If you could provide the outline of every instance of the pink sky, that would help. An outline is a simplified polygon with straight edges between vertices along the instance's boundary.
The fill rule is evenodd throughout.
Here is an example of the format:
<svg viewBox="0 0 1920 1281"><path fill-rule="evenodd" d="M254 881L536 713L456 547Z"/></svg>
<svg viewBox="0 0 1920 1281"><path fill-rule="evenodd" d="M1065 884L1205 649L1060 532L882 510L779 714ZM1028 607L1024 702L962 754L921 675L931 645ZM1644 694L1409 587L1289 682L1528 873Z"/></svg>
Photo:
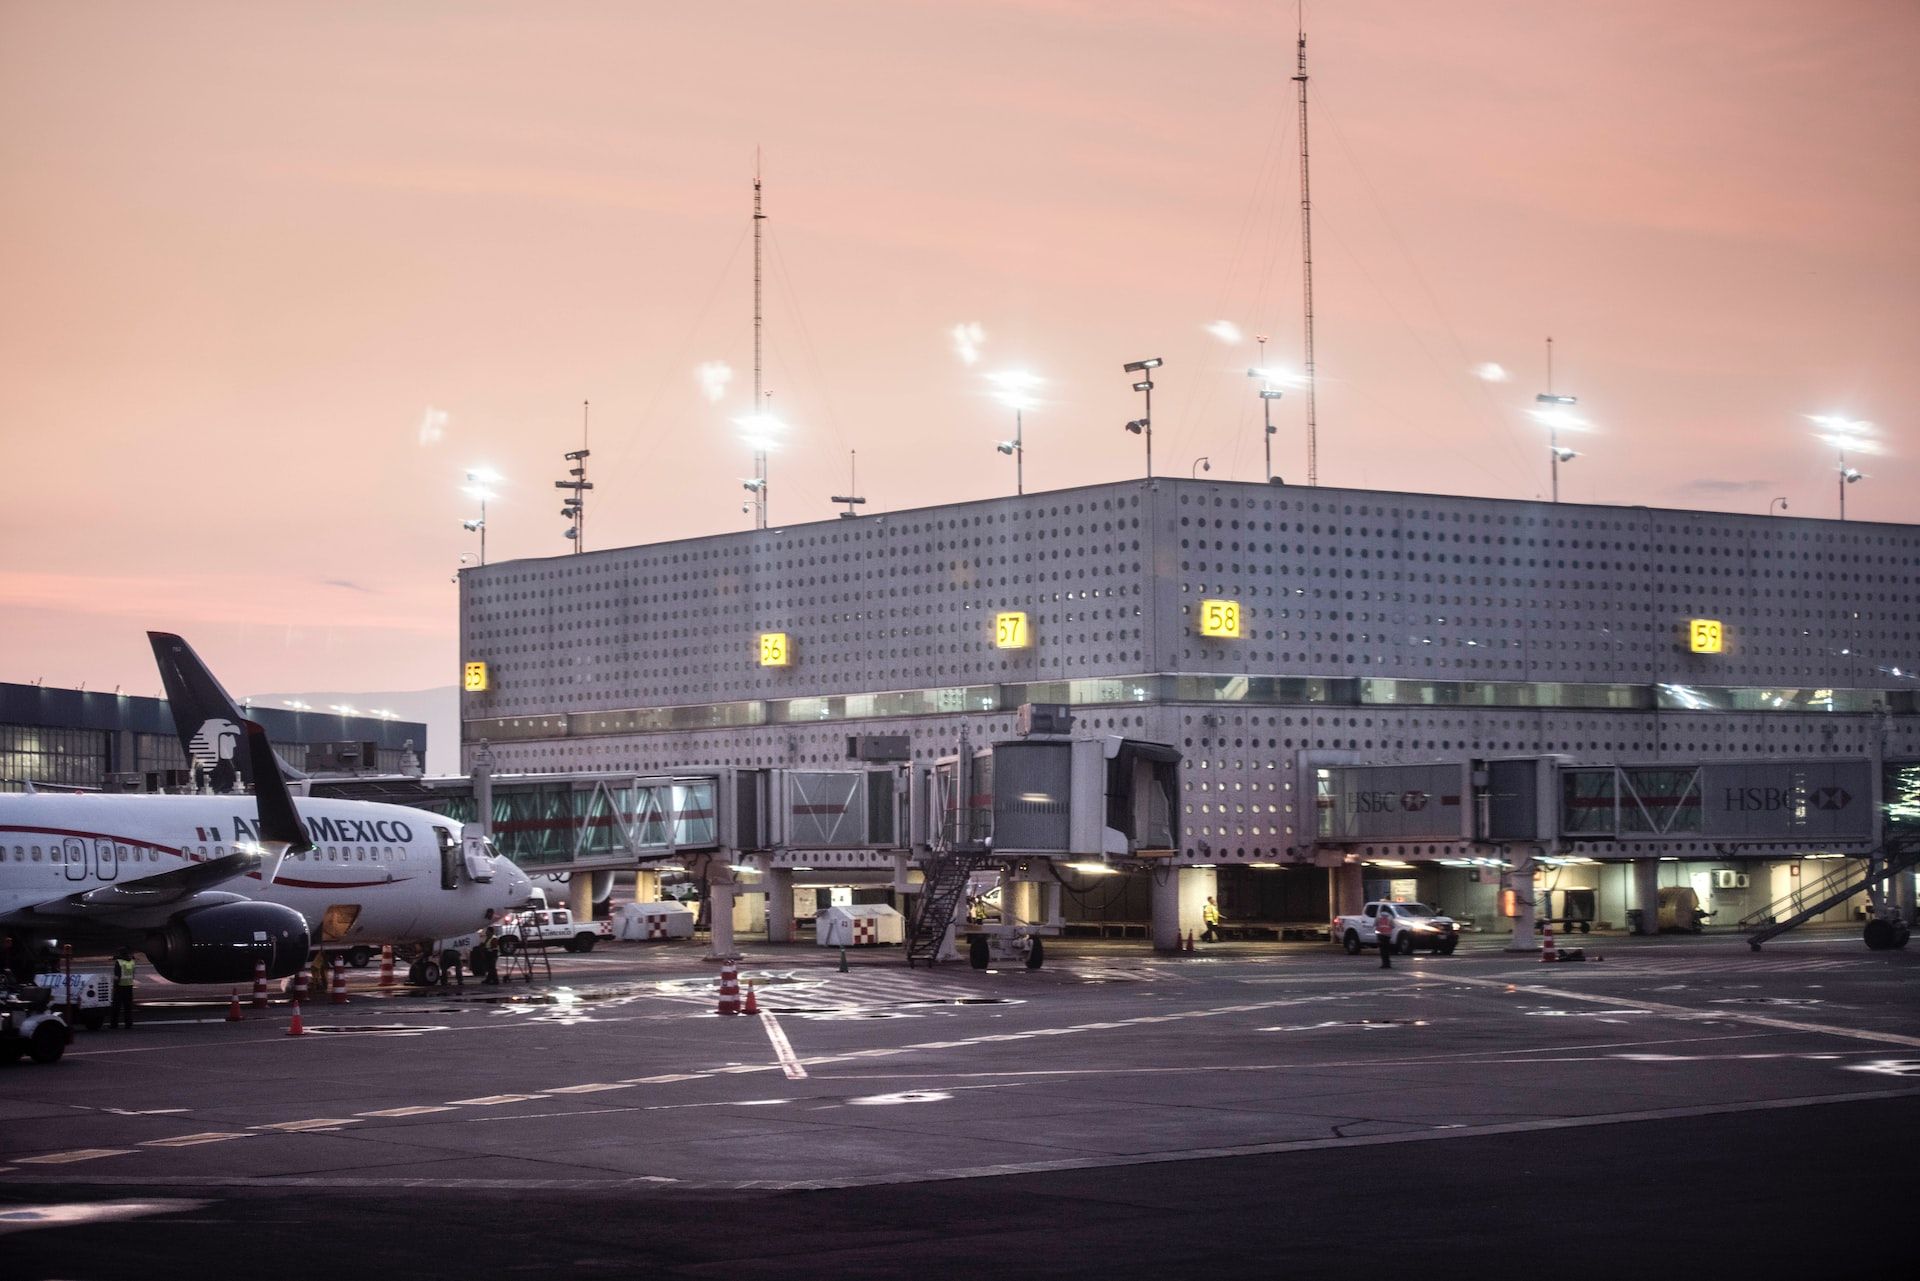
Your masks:
<svg viewBox="0 0 1920 1281"><path fill-rule="evenodd" d="M749 454L728 422L751 401L749 201L755 146L764 147L769 237L767 385L793 432L772 466L775 523L828 518L855 448L868 512L1010 493L1012 466L992 449L1012 418L987 396L982 371L1024 367L1048 379L1026 421L1029 490L1136 477L1143 466L1124 361L1159 354L1155 467L1182 475L1204 454L1224 479L1261 479L1252 340L1230 348L1202 331L1217 319L1272 336L1269 364L1297 366L1301 341L1292 6L1248 3L394 3L0 3L0 678L154 692L145 628L186 633L237 691L418 688L451 681L466 468L485 463L508 477L489 515L492 560L564 550L554 481L593 401L592 548L738 529ZM1556 338L1556 380L1594 424L1561 476L1565 499L1760 512L1785 495L1794 514L1833 516L1836 461L1802 415L1836 410L1878 424L1884 448L1849 495L1850 517L1908 522L1920 512L1920 93L1920 10L1907 0L1622 2L1348 0L1310 5L1321 483L1526 498L1546 491L1544 435L1524 414L1544 380L1542 338ZM1304 481L1300 399L1279 401L1276 469ZM735 369L727 399L709 404L694 374L705 360ZM962 364L948 333L963 321L985 330L979 365ZM1515 372L1502 386L1472 376L1488 360ZM422 441L428 409L445 412L443 435Z"/></svg>

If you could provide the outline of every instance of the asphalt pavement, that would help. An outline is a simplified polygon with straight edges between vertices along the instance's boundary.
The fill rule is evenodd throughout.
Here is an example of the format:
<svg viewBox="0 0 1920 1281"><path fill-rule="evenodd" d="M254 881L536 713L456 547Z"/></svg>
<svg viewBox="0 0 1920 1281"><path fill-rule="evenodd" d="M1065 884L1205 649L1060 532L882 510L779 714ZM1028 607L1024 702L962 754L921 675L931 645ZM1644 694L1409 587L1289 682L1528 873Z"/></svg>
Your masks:
<svg viewBox="0 0 1920 1281"><path fill-rule="evenodd" d="M23 1276L188 1275L237 1241L295 1276L367 1265L733 1277L959 1275L1010 1267L1045 1276L1243 1274L1276 1266L1347 1270L1366 1241L1390 1236L1427 1275L1613 1275L1649 1267L1754 1276L1840 1257L1831 1228L1907 1178L1920 1089L1920 953L1869 953L1852 936L1809 936L1752 954L1738 938L1585 941L1603 960L1547 966L1478 941L1451 957L1404 958L1391 971L1324 945L1245 946L1160 958L1134 944L1060 944L1043 970L906 969L895 951L859 953L847 974L820 948L748 946L740 968L765 1013L757 1019L714 1014L715 970L692 945L622 945L556 961L552 980L456 990L374 989L374 971L356 972L352 1003L304 1009L307 1035L289 1038L283 1006L225 1023L226 993L149 986L137 1031L82 1033L61 1065L0 1068L0 1271Z"/></svg>

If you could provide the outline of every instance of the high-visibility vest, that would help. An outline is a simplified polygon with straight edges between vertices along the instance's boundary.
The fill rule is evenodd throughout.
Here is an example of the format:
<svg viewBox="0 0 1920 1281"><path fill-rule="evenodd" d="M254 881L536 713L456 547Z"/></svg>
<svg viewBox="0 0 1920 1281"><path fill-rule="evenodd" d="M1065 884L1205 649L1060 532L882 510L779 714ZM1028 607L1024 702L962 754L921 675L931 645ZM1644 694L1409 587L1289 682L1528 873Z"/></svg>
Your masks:
<svg viewBox="0 0 1920 1281"><path fill-rule="evenodd" d="M1383 910L1377 913L1375 928L1378 935L1391 935L1393 928L1393 918L1391 913Z"/></svg>
<svg viewBox="0 0 1920 1281"><path fill-rule="evenodd" d="M134 986L135 961L128 959L115 959L116 986L130 988Z"/></svg>
<svg viewBox="0 0 1920 1281"><path fill-rule="evenodd" d="M1213 924L1218 923L1220 919L1220 912L1216 905L1210 902L1203 907L1203 918L1206 923Z"/></svg>

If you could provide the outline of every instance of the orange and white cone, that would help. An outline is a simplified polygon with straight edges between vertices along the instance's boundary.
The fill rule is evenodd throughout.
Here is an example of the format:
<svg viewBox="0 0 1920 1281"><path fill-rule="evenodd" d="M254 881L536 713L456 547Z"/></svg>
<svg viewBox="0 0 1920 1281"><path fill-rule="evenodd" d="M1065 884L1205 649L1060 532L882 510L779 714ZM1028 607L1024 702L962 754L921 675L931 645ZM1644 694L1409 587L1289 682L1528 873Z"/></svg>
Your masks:
<svg viewBox="0 0 1920 1281"><path fill-rule="evenodd" d="M379 985L384 988L394 986L396 982L395 973L395 963L392 945L382 946Z"/></svg>
<svg viewBox="0 0 1920 1281"><path fill-rule="evenodd" d="M348 995L345 966L337 963L332 967L332 978L330 990L330 1002L337 1005L348 1003Z"/></svg>
<svg viewBox="0 0 1920 1281"><path fill-rule="evenodd" d="M293 1000L297 1003L307 1000L310 994L310 981L309 970L304 966L295 974L293 982Z"/></svg>
<svg viewBox="0 0 1920 1281"><path fill-rule="evenodd" d="M718 1004L716 1012L721 1015L738 1015L741 1011L741 997L738 982L737 969L730 963L721 972Z"/></svg>
<svg viewBox="0 0 1920 1281"><path fill-rule="evenodd" d="M226 1017L226 1021L233 1022L242 1021L244 1016L237 995L237 989L230 989L230 1004Z"/></svg>
<svg viewBox="0 0 1920 1281"><path fill-rule="evenodd" d="M760 1013L754 984L749 982L746 992L743 1013L750 1016L756 1016Z"/></svg>
<svg viewBox="0 0 1920 1281"><path fill-rule="evenodd" d="M1194 953L1196 950L1196 943L1194 931L1189 930L1186 937L1184 945L1184 951L1188 953Z"/></svg>
<svg viewBox="0 0 1920 1281"><path fill-rule="evenodd" d="M293 1004L290 1024L286 1036L303 1036L305 1032L299 1003L297 1001Z"/></svg>
<svg viewBox="0 0 1920 1281"><path fill-rule="evenodd" d="M1548 963L1557 961L1558 957L1554 940L1551 924L1543 926L1543 948L1541 956L1541 963Z"/></svg>
<svg viewBox="0 0 1920 1281"><path fill-rule="evenodd" d="M256 961L254 969L252 1000L253 1007L257 1009L264 1009L268 1007L268 994L266 974L266 967L264 961Z"/></svg>

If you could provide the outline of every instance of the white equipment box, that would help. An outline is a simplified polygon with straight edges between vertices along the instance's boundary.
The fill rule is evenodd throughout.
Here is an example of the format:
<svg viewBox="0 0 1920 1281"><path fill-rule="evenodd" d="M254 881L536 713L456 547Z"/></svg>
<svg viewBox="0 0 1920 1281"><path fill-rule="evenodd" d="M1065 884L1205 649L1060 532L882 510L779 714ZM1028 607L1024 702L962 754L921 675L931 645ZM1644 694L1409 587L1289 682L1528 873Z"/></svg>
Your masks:
<svg viewBox="0 0 1920 1281"><path fill-rule="evenodd" d="M629 904L622 907L615 919L615 937L622 940L635 941L690 939L694 936L695 912L684 904L670 900Z"/></svg>
<svg viewBox="0 0 1920 1281"><path fill-rule="evenodd" d="M815 918L817 942L820 946L839 947L895 945L904 942L904 919L898 911L884 904L861 904L829 907L817 913Z"/></svg>

